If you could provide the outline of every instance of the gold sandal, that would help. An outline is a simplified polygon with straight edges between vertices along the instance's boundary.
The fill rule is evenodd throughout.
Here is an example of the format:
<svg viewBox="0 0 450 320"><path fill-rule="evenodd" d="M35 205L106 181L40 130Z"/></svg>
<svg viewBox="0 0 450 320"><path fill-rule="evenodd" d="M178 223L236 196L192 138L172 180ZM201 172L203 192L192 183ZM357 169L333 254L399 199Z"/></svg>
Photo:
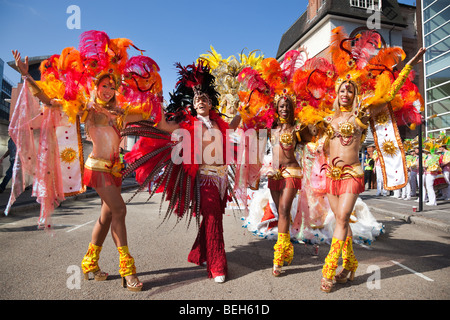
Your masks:
<svg viewBox="0 0 450 320"><path fill-rule="evenodd" d="M94 276L94 280L97 281L104 281L107 279L108 275L108 273L104 272L99 269L100 270L98 270L94 272L90 272L84 273L84 278L85 280L89 280L89 274L92 273Z"/></svg>
<svg viewBox="0 0 450 320"><path fill-rule="evenodd" d="M333 281L331 279L323 278L322 277L321 282L320 289L324 292L328 293L332 290L333 286Z"/></svg>
<svg viewBox="0 0 450 320"><path fill-rule="evenodd" d="M280 276L284 271L282 270L282 266L281 266L274 264L273 267L272 271L272 275L276 277Z"/></svg>
<svg viewBox="0 0 450 320"><path fill-rule="evenodd" d="M354 280L355 271L351 271L344 268L343 268L340 273L335 276L335 281L338 283L343 284L347 282L347 280L352 281Z"/></svg>
<svg viewBox="0 0 450 320"><path fill-rule="evenodd" d="M130 280L126 280L126 278L124 277L122 277L122 286L130 291L137 292L141 291L143 287L143 283L140 282L137 276L135 276Z"/></svg>

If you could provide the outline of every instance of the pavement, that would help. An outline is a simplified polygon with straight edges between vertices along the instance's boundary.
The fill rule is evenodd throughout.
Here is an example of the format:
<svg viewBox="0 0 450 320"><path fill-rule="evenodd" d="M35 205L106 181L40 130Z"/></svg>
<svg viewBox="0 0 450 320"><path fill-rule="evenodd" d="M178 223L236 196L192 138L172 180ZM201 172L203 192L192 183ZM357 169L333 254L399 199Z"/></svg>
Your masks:
<svg viewBox="0 0 450 320"><path fill-rule="evenodd" d="M450 233L450 201L438 200L436 206L428 206L424 201L422 207L422 211L419 211L419 202L416 202L417 197L412 197L411 200L406 200L395 198L391 196L376 196L376 189L371 189L360 194L361 199L365 202L373 213L377 213L385 216L403 220L408 223L434 228L445 232Z"/></svg>
<svg viewBox="0 0 450 320"><path fill-rule="evenodd" d="M450 233L450 201L438 200L436 206L427 206L424 201L421 212L419 209L419 203L415 201L417 197L410 200L397 199L390 196L376 196L376 189L371 189L360 194L361 199L369 206L371 212L380 214L386 217L392 217L392 219L399 219L407 223L415 224L440 230L445 232ZM11 214L34 210L39 210L39 205L31 194L31 189L25 191L16 201L11 208L10 213ZM86 198L97 197L97 193L92 189L88 189L85 193L66 198L65 203L72 201ZM6 189L0 196L0 212L4 212L9 198L9 193L10 189ZM135 181L134 178L126 178L123 183L122 190L129 190L139 187Z"/></svg>

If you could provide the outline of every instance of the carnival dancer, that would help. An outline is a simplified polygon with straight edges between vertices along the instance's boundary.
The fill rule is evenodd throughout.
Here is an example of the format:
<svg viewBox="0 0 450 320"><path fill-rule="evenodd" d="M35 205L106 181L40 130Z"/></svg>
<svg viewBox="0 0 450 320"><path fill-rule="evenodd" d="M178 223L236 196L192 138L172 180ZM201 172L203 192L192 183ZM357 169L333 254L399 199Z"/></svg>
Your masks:
<svg viewBox="0 0 450 320"><path fill-rule="evenodd" d="M428 202L426 202L426 205L431 206L437 206L436 193L434 186L434 183L437 178L435 177L443 171L439 165L439 155L433 152L433 153L428 149L424 147L423 151L426 155L425 160L424 158L425 166L424 164L425 170L425 185L428 197Z"/></svg>
<svg viewBox="0 0 450 320"><path fill-rule="evenodd" d="M290 239L291 206L295 196L301 188L301 181L303 174L302 169L296 159L294 151L296 146L299 142L296 135L294 125L294 102L287 96L279 98L275 103L279 117L275 128L271 130L272 162L279 162L276 166L278 169L268 175L268 188L270 189L271 195L277 209L278 217L278 239L275 245L273 268L272 272L274 276L279 276L282 271L281 269L284 263L291 264L294 254L294 248Z"/></svg>
<svg viewBox="0 0 450 320"><path fill-rule="evenodd" d="M142 55L128 59L127 49L134 44L126 38L110 39L105 32L92 30L81 34L79 49L67 48L58 56L54 56L49 60L42 63L41 70L46 81L40 83L41 89L28 74L28 58L23 63L19 52L13 51L17 67L22 75L26 78L35 94L48 107L59 108L65 112L72 121L80 116L85 125L87 134L93 143L93 149L85 164L83 178L84 184L95 189L102 201L100 216L93 229L88 249L81 264L85 279L89 280L89 273L93 274L95 280L102 281L107 279L108 273L101 270L98 264L100 253L105 239L110 229L113 240L119 253L119 272L122 279L122 286L131 291L141 291L143 287L137 276L134 259L129 252L125 220L126 214L126 205L121 195L122 167L119 156L120 132L127 123L141 120L145 118L158 118L160 109L160 92L162 88L158 65L150 58Z"/></svg>
<svg viewBox="0 0 450 320"><path fill-rule="evenodd" d="M407 172L408 176L407 185L403 188L402 189L402 199L405 200L410 200L411 198L412 191L413 187L416 183L416 176L412 177L412 168L415 163L415 160L413 155L415 151L411 149L406 152L409 153L405 155L405 157L407 168ZM414 191L415 193L416 189L414 186Z"/></svg>
<svg viewBox="0 0 450 320"><path fill-rule="evenodd" d="M439 161L443 174L448 185L446 189L443 189L442 193L445 200L450 200L450 152L448 149L448 145L446 144L441 144L439 147L439 152L441 153Z"/></svg>
<svg viewBox="0 0 450 320"><path fill-rule="evenodd" d="M285 263L291 264L294 254L294 248L290 240L294 235L290 234L291 220L291 211L294 199L301 188L303 172L300 162L303 144L311 140L316 133L315 123L322 120L325 112L303 106L302 95L303 86L298 85L299 93L295 91L294 74L303 67L306 61L304 53L300 50L289 50L281 63L273 58L264 58L259 69L246 68L240 73L238 78L244 88L239 93L241 104L240 110L244 129L269 130L272 159L269 165L261 169L259 175L268 175L268 186L278 216L277 241L274 246L274 254L272 274L278 277L282 272L282 267ZM303 77L299 76L297 80L297 84L308 78L308 70ZM296 204L298 212L300 203ZM240 184L239 180L236 185Z"/></svg>
<svg viewBox="0 0 450 320"><path fill-rule="evenodd" d="M171 96L171 100L165 116L154 127L150 123L148 128L155 135L142 133L146 130L145 123L140 127L131 128L124 133L143 136L125 157L129 167L127 172L136 171L136 179L144 187L162 172L164 172L154 181L155 189L151 189L151 195L160 190L170 203L165 219L173 212L181 219L190 210L188 219L193 217L202 218L197 237L188 256L188 261L200 265L206 265L209 278L214 278L215 282L221 283L225 281L228 270L223 233L223 217L228 196L228 174L227 157L233 157L234 148L229 148L227 130L236 128L241 120L238 114L229 124L223 120L216 109L218 105L217 92L214 87L214 78L202 61L185 67L177 64L180 76L175 92ZM172 150L176 145L184 147L176 152L183 154L181 164L175 164L171 156ZM177 142L171 142L171 136L178 137ZM181 143L178 139L183 132L188 134L182 136Z"/></svg>
<svg viewBox="0 0 450 320"><path fill-rule="evenodd" d="M376 115L394 98L412 67L418 63L425 51L423 48L409 61L397 80L390 88L384 88L389 92L376 92L369 98L361 96L364 86L369 85L363 80L373 78L372 74L367 74L364 69L368 61L364 62L367 57L374 53L379 39L376 33L366 33L356 38L347 38L340 29L334 29L333 34L331 48L333 60L339 74L336 84L336 92L337 96L334 103L334 115L326 119L328 123L327 133L329 140L329 164L323 167L327 173L327 193L330 206L336 217L336 224L330 248L323 267L320 289L325 292L331 292L334 278L339 284L353 279L358 265L352 246L352 233L349 223L350 217L359 193L364 192L364 174L360 164L358 155L365 131L368 127L369 117ZM338 262L342 252L343 268L341 272L335 276ZM354 39L353 49L348 43ZM376 82L385 80L376 77ZM366 55L360 55L363 51Z"/></svg>

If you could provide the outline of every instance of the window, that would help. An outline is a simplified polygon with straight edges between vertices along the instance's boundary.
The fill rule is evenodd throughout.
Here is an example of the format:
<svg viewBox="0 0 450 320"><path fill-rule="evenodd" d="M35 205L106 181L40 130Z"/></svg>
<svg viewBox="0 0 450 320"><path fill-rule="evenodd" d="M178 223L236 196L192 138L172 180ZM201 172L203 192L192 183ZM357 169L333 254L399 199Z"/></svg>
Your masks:
<svg viewBox="0 0 450 320"><path fill-rule="evenodd" d="M381 8L381 1L379 0L350 0L350 6L355 7L367 9L378 10L382 9Z"/></svg>
<svg viewBox="0 0 450 320"><path fill-rule="evenodd" d="M441 0L425 0L422 2L423 18L423 32L424 44L427 48L424 58L425 66L425 86L426 98L425 113L428 118L426 128L426 134L438 135L441 130L450 130L450 21L450 2Z"/></svg>

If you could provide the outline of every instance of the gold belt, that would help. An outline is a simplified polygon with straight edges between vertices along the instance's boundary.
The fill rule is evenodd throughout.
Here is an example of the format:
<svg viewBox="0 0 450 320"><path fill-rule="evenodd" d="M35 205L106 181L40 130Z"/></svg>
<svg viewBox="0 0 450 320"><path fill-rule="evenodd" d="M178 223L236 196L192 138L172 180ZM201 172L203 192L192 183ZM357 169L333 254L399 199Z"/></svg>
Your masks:
<svg viewBox="0 0 450 320"><path fill-rule="evenodd" d="M217 166L205 165L201 165L199 168L199 174L209 176L217 176L223 178L227 176L227 171L228 167L227 165Z"/></svg>
<svg viewBox="0 0 450 320"><path fill-rule="evenodd" d="M326 171L326 176L334 180L342 180L352 178L359 178L364 177L364 172L360 164L338 166L337 163L337 158L332 160L332 165L324 164L321 169Z"/></svg>
<svg viewBox="0 0 450 320"><path fill-rule="evenodd" d="M272 174L268 175L269 178L275 180L281 180L287 178L297 178L301 179L303 175L301 167L283 167L283 168L276 170L274 174Z"/></svg>
<svg viewBox="0 0 450 320"><path fill-rule="evenodd" d="M123 168L123 164L121 163L119 158L118 158L114 161L98 158L92 157L90 154L85 164L85 168L86 168L93 171L97 171L110 173L116 177L120 177L122 176L121 172Z"/></svg>

